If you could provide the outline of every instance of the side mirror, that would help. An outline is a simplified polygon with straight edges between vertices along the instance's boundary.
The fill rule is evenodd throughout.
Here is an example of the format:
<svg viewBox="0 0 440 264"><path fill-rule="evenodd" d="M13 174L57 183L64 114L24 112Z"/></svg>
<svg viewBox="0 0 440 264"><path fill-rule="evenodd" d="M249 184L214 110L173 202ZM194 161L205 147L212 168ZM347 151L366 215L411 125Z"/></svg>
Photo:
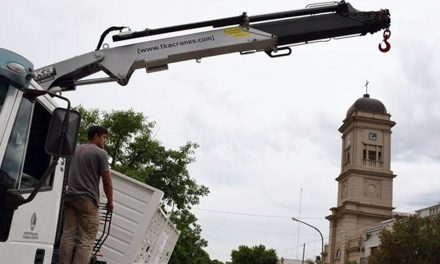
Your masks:
<svg viewBox="0 0 440 264"><path fill-rule="evenodd" d="M54 156L65 157L70 157L74 153L81 119L79 112L62 108L56 108L53 112L49 127L49 129L46 140L46 144L45 148L47 153Z"/></svg>

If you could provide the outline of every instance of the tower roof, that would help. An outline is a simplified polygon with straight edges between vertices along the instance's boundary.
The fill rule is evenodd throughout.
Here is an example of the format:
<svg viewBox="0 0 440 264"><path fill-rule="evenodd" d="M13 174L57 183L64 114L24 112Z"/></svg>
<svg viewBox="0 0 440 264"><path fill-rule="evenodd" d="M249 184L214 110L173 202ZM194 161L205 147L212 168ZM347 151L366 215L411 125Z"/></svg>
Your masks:
<svg viewBox="0 0 440 264"><path fill-rule="evenodd" d="M363 94L365 95L361 98L357 99L353 105L348 109L347 114L346 116L349 117L352 113L356 111L369 113L387 115L387 111L386 108L383 103L376 99L374 99L370 98L369 94Z"/></svg>

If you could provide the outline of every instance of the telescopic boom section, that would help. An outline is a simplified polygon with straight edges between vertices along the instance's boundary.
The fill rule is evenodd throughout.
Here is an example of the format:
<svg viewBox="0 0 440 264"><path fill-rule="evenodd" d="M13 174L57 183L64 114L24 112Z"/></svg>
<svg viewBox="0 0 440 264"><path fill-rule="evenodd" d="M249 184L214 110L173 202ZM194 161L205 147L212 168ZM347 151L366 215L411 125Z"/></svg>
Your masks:
<svg viewBox="0 0 440 264"><path fill-rule="evenodd" d="M241 16L175 26L157 29L152 29L136 32L126 32L113 36L114 41L118 41L210 26L216 29L189 34L146 41L139 43L99 50L79 56L36 70L34 79L45 89L72 90L78 85L115 81L122 85L126 85L134 70L144 68L149 72L167 69L168 64L183 61L237 52L244 53L262 51L272 54L286 46L313 41L346 36L372 34L383 29L388 29L390 25L390 15L388 10L365 12L357 11L349 4L343 1L336 4L249 17L245 13ZM106 78L82 80L82 79L100 71L104 72L110 77Z"/></svg>
<svg viewBox="0 0 440 264"><path fill-rule="evenodd" d="M146 29L142 31L134 32L128 32L127 34L117 35L113 36L113 41L118 41L161 34L205 27L213 27L215 28L236 25L244 25L247 23L252 23L265 21L279 19L289 18L307 15L321 14L328 12L337 12L340 7L347 4L341 2L340 4L332 4L324 6L276 13L267 14L248 17L246 13L244 13L240 16L219 19L174 26L156 29Z"/></svg>
<svg viewBox="0 0 440 264"><path fill-rule="evenodd" d="M278 45L290 44L341 36L356 34L364 35L369 32L373 33L390 26L390 15L388 10L384 10L377 12L360 12L356 10L348 3L343 2L290 11L253 16L248 17L245 12L240 16L219 19L188 24L174 26L156 29L146 29L142 31L132 32L128 32L113 36L113 41L119 41L174 32L205 27L224 27L233 25L250 26L268 32L275 34L279 40ZM319 15L311 19L310 15ZM309 16L304 18L297 18L302 16ZM268 23L256 24L265 21ZM275 22L272 20L280 20Z"/></svg>
<svg viewBox="0 0 440 264"><path fill-rule="evenodd" d="M287 19L256 24L251 24L251 27L260 30L274 34L278 37L277 45L281 46L290 44L305 43L312 41L359 34L360 35L372 34L383 29L389 28L390 24L390 15L388 10L384 10L376 12L360 12L356 10L348 3L339 4L336 12L304 17Z"/></svg>

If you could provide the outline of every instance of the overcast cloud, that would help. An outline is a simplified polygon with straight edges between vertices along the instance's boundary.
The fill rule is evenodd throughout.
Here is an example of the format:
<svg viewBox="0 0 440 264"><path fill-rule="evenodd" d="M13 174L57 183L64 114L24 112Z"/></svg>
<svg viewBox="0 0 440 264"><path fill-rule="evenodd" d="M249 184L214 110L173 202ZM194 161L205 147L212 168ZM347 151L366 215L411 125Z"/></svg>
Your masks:
<svg viewBox="0 0 440 264"><path fill-rule="evenodd" d="M411 1L355 1L348 1L356 8L364 11L390 9L392 20L391 51L387 54L380 53L377 48L381 34L295 47L292 56L271 60L263 53L245 56L235 54L204 59L201 64L192 61L170 65L170 70L147 75L143 70L136 72L126 87L110 84L79 87L77 91L67 94L74 104L106 110L125 110L130 108L143 113L156 123L157 138L170 148L175 148L190 140L201 145L196 154L197 161L190 166L190 173L200 183L210 187L211 193L194 210L203 229L203 236L210 242L207 250L211 257L224 261L229 259L231 250L243 244L250 246L262 244L275 249L280 257L296 258L306 242L306 257L311 258L320 253L320 239L316 232L305 226L300 226L290 220L290 216L300 217L319 228L328 241L328 221L323 218L330 214L329 208L336 206L337 178L340 171L341 136L338 131L349 107L365 92L363 86L367 78L371 84L369 90L370 96L383 102L397 124L392 130L392 170L397 176L394 182L394 205L397 211L410 212L439 202L440 119L439 61L438 2L431 0L418 3ZM100 35L108 26L125 25L137 30L155 28L238 15L245 11L253 15L304 8L310 1L231 1L203 1L199 0L173 1L85 1L20 1L4 0L0 3L2 32L0 36L0 46L22 54L33 62L37 68L94 50Z"/></svg>

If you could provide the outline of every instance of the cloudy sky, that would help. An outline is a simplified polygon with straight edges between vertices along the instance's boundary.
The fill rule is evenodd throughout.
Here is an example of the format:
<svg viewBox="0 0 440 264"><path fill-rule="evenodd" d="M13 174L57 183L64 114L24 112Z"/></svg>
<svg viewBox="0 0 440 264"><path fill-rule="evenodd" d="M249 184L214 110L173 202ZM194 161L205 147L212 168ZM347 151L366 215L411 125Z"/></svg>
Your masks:
<svg viewBox="0 0 440 264"><path fill-rule="evenodd" d="M277 250L278 256L288 258L301 258L302 244L306 243L306 257L311 258L320 252L320 238L314 230L291 221L290 216L298 217L319 228L328 241L328 222L324 218L336 204L337 183L335 179L340 173L341 135L337 130L353 102L364 94L364 81L370 81L369 95L382 101L396 123L392 136L392 170L397 176L394 181L394 205L397 211L408 212L440 202L439 192L440 126L440 78L438 74L440 65L438 22L439 2L430 0L421 4L410 1L348 1L356 8L364 11L390 9L392 20L391 52L382 55L377 48L381 34L295 47L292 56L272 60L263 53L245 56L234 54L204 59L201 64L192 61L169 65L171 70L146 75L144 69L136 72L127 86L123 87L113 84L78 87L78 91L67 94L74 104L92 108L123 110L132 109L142 112L157 123L157 138L170 148L175 148L190 140L201 145L196 154L197 161L190 167L191 175L200 183L209 187L211 192L194 210L203 229L203 237L209 241L207 250L212 259L229 260L231 251L241 245L251 246L261 244ZM305 0L241 1L224 0L220 1L182 0L168 1L85 1L24 1L2 0L0 4L2 32L0 36L0 46L21 54L31 60L37 68L94 50L101 34L109 26L124 25L136 30L161 27L239 15L244 11L254 15L302 8L311 2ZM106 42L111 46L115 46L109 37Z"/></svg>

